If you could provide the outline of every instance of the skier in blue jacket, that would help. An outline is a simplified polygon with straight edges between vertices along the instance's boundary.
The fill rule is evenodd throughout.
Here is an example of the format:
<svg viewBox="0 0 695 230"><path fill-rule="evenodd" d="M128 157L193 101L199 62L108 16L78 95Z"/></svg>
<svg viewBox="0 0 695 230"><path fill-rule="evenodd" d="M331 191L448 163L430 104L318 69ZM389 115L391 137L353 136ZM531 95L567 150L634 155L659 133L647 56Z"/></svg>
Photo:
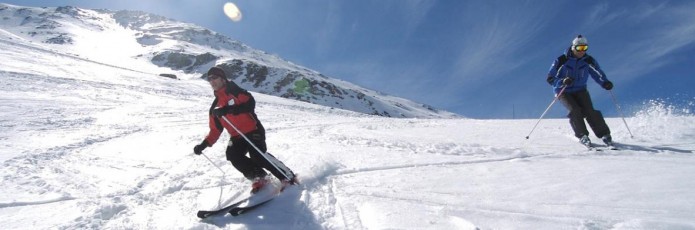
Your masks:
<svg viewBox="0 0 695 230"><path fill-rule="evenodd" d="M557 58L553 63L548 73L547 82L553 86L555 94L561 94L557 97L561 102L569 111L568 117L572 128L576 136L583 145L591 146L591 142L588 136L588 131L584 122L585 118L596 136L600 138L606 145L612 145L612 139L610 134L610 130L605 121L601 112L594 109L591 98L587 89L587 81L590 77L605 89L610 91L613 87L613 83L607 79L605 74L600 67L594 58L586 53L589 47L587 39L581 35L578 35L564 54Z"/></svg>

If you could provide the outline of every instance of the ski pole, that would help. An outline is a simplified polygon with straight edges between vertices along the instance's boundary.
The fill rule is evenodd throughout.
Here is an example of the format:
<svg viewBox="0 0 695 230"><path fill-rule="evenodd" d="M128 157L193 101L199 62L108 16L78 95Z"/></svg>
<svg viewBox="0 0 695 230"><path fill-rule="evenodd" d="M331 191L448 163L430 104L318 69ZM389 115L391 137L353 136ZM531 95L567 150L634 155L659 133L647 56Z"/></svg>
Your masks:
<svg viewBox="0 0 695 230"><path fill-rule="evenodd" d="M289 177L284 170L282 170L272 161L267 157L265 152L261 151L256 145L251 142L251 140L232 124L226 117L222 116L220 117L228 124L239 134L257 151L258 151L261 156L267 161L279 172L286 178L291 180L292 178Z"/></svg>
<svg viewBox="0 0 695 230"><path fill-rule="evenodd" d="M225 172L218 166L208 157L203 153L200 154L203 155L211 164L217 168L222 172L224 178Z"/></svg>
<svg viewBox="0 0 695 230"><path fill-rule="evenodd" d="M608 91L610 94L613 102L616 107L617 110L622 119L622 120L626 127L629 133L631 138L634 138L633 135L630 130L625 119L621 109L617 102L616 98L613 93L612 90L608 90Z"/></svg>
<svg viewBox="0 0 695 230"><path fill-rule="evenodd" d="M526 139L529 139L530 136L542 119L552 106L558 99L562 94L566 88L567 86L566 84L556 96L550 104L545 110L540 117L534 126L531 131L526 137Z"/></svg>
<svg viewBox="0 0 695 230"><path fill-rule="evenodd" d="M220 178L220 182L219 185L223 185L223 183L225 179L226 173L218 166L206 155L203 153L200 154L204 156L205 156L206 159L214 166L219 169L222 173L222 178ZM222 193L221 191L220 196ZM180 188L183 189L183 188L184 187ZM222 187L219 188L222 189Z"/></svg>

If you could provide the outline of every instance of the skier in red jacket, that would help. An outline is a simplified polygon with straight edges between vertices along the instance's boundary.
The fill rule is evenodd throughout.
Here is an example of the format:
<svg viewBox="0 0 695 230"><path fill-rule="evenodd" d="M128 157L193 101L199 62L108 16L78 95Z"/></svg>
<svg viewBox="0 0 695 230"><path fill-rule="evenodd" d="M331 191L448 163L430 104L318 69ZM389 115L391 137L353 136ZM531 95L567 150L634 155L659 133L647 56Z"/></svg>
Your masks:
<svg viewBox="0 0 695 230"><path fill-rule="evenodd" d="M241 88L233 82L228 80L223 69L219 67L212 67L207 74L208 80L214 92L215 98L209 111L209 123L210 131L202 143L194 147L194 153L200 155L204 149L213 145L219 138L224 128L231 136L226 151L226 159L248 179L252 181L252 193L258 192L268 182L267 173L264 169L268 170L284 184L296 184L295 174L287 167L273 156L266 152L265 131L255 112L255 101L251 93Z"/></svg>

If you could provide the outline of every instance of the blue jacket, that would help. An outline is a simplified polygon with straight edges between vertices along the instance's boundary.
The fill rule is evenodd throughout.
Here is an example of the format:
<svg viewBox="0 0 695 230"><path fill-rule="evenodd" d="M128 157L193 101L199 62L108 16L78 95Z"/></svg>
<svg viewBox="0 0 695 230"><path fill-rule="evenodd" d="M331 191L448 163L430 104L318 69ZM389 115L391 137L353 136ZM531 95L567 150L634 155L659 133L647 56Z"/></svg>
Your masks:
<svg viewBox="0 0 695 230"><path fill-rule="evenodd" d="M586 54L581 58L577 58L573 56L572 52L569 47L565 53L566 60L563 65L560 63L560 58L556 59L553 63L548 73L549 81L552 84L555 94L558 94L561 90L563 86L562 79L569 77L573 79L573 83L566 88L564 92L569 93L586 90L587 86L587 81L590 75L599 85L603 85L607 80L605 73L601 69L597 62L590 55Z"/></svg>

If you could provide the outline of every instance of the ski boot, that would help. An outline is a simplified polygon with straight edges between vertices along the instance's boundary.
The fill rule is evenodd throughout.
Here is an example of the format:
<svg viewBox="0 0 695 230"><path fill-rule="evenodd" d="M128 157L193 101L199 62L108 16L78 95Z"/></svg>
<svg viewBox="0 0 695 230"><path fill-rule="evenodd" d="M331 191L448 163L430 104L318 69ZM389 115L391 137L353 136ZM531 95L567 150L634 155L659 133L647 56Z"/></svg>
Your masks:
<svg viewBox="0 0 695 230"><path fill-rule="evenodd" d="M581 140L579 140L581 144L589 148L593 147L592 146L590 138L586 135L584 135L579 139Z"/></svg>
<svg viewBox="0 0 695 230"><path fill-rule="evenodd" d="M251 194L254 194L260 191L263 187L269 183L269 180L264 176L262 177L258 177L254 179L252 183Z"/></svg>
<svg viewBox="0 0 695 230"><path fill-rule="evenodd" d="M604 143L608 146L613 146L612 138L610 134L607 134L602 137L601 138Z"/></svg>

